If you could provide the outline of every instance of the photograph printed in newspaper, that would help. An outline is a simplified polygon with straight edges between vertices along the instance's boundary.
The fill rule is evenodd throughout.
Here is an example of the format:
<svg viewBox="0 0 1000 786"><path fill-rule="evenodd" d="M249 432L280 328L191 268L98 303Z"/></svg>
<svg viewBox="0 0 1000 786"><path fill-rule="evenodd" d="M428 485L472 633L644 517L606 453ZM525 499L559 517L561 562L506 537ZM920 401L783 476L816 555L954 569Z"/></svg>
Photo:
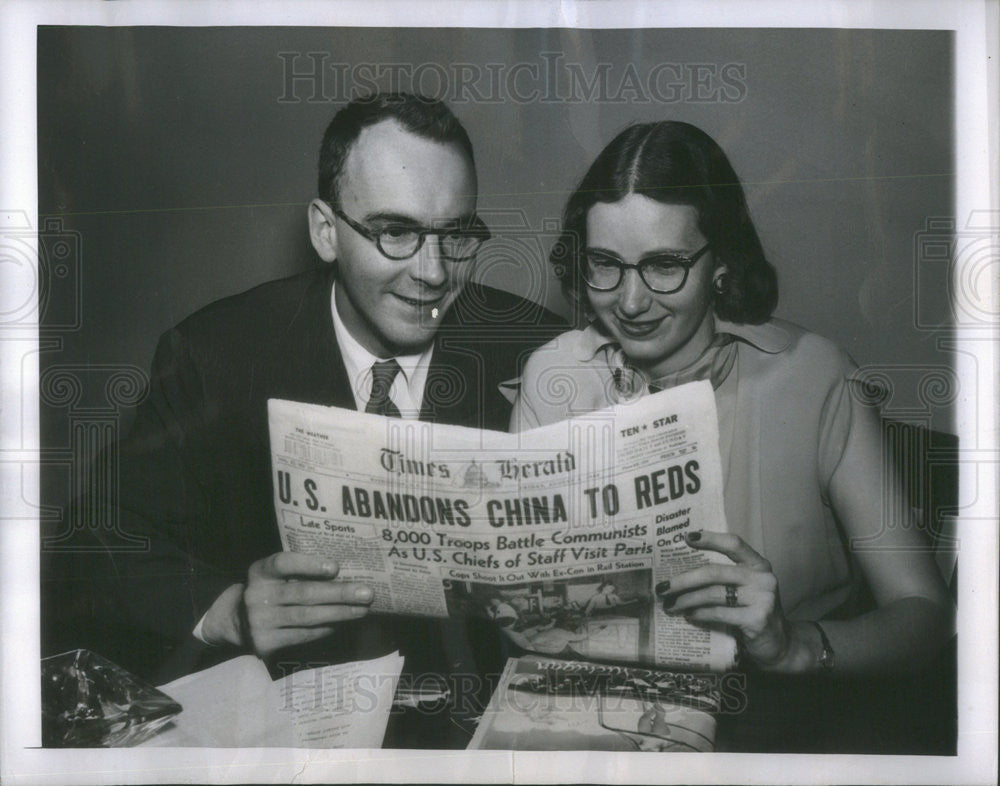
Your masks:
<svg viewBox="0 0 1000 786"><path fill-rule="evenodd" d="M531 750L586 750L707 752L714 750L716 727L715 713L719 711L726 675L681 673L632 667L528 657L509 659L468 749Z"/></svg>

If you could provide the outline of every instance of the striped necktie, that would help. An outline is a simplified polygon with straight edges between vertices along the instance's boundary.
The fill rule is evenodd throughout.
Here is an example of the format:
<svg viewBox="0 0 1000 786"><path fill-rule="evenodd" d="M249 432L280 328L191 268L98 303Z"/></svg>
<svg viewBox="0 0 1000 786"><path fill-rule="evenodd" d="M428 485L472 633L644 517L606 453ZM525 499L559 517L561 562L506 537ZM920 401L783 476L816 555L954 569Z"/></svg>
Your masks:
<svg viewBox="0 0 1000 786"><path fill-rule="evenodd" d="M389 395L393 381L401 369L394 358L386 361L374 363L372 367L372 387L370 397L365 409L366 413L383 415L389 417L400 418L401 414L398 408L392 401Z"/></svg>

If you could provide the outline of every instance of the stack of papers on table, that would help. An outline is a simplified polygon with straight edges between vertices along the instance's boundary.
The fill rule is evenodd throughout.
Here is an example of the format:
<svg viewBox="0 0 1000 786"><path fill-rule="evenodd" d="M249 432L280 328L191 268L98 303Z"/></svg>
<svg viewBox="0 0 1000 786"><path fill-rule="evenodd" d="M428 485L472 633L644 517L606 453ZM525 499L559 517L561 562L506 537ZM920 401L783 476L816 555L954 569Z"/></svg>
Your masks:
<svg viewBox="0 0 1000 786"><path fill-rule="evenodd" d="M159 689L182 705L185 710L145 745L166 747L299 747L322 748L379 748L382 743L404 659L396 653L376 660L355 662L300 671L273 682L264 664L254 656L241 656L204 671L183 677Z"/></svg>

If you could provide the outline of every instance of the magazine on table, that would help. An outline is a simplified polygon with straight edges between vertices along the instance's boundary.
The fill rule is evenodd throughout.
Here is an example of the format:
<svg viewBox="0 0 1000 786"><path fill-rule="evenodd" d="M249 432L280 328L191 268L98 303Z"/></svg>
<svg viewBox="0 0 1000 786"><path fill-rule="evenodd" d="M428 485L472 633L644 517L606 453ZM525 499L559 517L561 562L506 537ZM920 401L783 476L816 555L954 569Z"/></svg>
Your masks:
<svg viewBox="0 0 1000 786"><path fill-rule="evenodd" d="M663 671L623 666L528 657L509 659L497 687L471 741L469 749L649 751L709 752L714 750L716 724L715 713L719 711L721 691L718 675Z"/></svg>

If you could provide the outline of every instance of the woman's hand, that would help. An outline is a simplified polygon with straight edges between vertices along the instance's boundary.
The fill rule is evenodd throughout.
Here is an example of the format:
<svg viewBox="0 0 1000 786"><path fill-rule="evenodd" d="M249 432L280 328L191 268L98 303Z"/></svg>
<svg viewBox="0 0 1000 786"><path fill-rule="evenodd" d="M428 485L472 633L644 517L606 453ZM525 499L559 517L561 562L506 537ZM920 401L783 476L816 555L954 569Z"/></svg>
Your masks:
<svg viewBox="0 0 1000 786"><path fill-rule="evenodd" d="M769 669L779 668L791 649L791 627L782 613L778 592L778 582L768 561L735 535L708 531L697 531L686 534L686 541L692 548L719 552L734 560L735 565L711 564L687 572L657 586L656 591L663 599L664 610L671 614L682 614L695 623L718 623L734 627L742 641L745 653L761 667Z"/></svg>

